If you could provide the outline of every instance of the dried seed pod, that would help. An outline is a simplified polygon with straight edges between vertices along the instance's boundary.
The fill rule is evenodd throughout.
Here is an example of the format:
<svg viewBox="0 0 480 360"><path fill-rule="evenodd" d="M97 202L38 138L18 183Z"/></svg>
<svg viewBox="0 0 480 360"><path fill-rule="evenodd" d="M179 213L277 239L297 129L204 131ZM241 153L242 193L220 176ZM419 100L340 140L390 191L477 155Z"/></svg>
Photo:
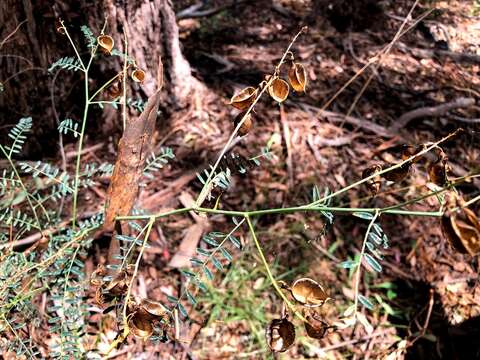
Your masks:
<svg viewBox="0 0 480 360"><path fill-rule="evenodd" d="M295 338L295 329L293 324L285 318L275 319L270 322L266 329L266 337L267 343L272 352L284 352L293 345Z"/></svg>
<svg viewBox="0 0 480 360"><path fill-rule="evenodd" d="M305 329L309 337L317 339L322 339L325 335L327 331L330 327L327 323L321 320L319 315L317 313L313 313L312 316L306 316L306 319L309 321L304 323Z"/></svg>
<svg viewBox="0 0 480 360"><path fill-rule="evenodd" d="M140 308L145 314L145 315L151 319L159 320L160 319L164 319L168 315L168 311L164 305L159 302L154 301L149 299L142 299L140 303Z"/></svg>
<svg viewBox="0 0 480 360"><path fill-rule="evenodd" d="M445 186L448 182L448 173L449 169L448 164L448 159L446 155L441 148L437 148L435 149L437 156L437 160L428 165L428 170L429 180L435 184L441 186Z"/></svg>
<svg viewBox="0 0 480 360"><path fill-rule="evenodd" d="M474 256L480 254L480 222L475 213L471 210L467 208L454 209L452 206L463 203L455 197L453 197L454 201L450 203L449 207L451 208L444 213L441 220L442 229L443 233L450 245L460 253L467 254Z"/></svg>
<svg viewBox="0 0 480 360"><path fill-rule="evenodd" d="M251 114L249 114L251 113L247 114L245 119L238 131L239 136L244 136L248 134L251 129L253 125ZM245 115L245 111L237 115L234 120L234 124L235 128L238 125Z"/></svg>
<svg viewBox="0 0 480 360"><path fill-rule="evenodd" d="M101 306L105 304L106 300L105 301L105 297L103 293L103 289L101 285L100 287L97 288L95 292L95 302L99 305Z"/></svg>
<svg viewBox="0 0 480 360"><path fill-rule="evenodd" d="M62 24L60 19L57 19L56 22L55 26L56 28L56 32L62 35L66 35L65 27Z"/></svg>
<svg viewBox="0 0 480 360"><path fill-rule="evenodd" d="M271 97L276 101L280 103L284 101L285 101L288 96L289 92L289 86L287 82L282 79L278 78L277 78L272 81L272 82L268 89L268 91Z"/></svg>
<svg viewBox="0 0 480 360"><path fill-rule="evenodd" d="M294 299L303 305L307 307L317 307L323 305L328 298L327 294L321 285L317 282L309 278L300 278L294 282L290 290Z"/></svg>
<svg viewBox="0 0 480 360"><path fill-rule="evenodd" d="M372 195L372 196L376 196L380 188L381 184L381 179L380 175L378 175L365 182L366 186ZM362 178L364 179L371 176L376 173L382 170L382 169L381 165L377 164L375 164L365 169L362 173Z"/></svg>
<svg viewBox="0 0 480 360"><path fill-rule="evenodd" d="M256 88L252 87L247 87L236 94L232 97L230 101L230 105L242 111L247 109L252 105L256 98L258 90Z"/></svg>
<svg viewBox="0 0 480 360"><path fill-rule="evenodd" d="M304 92L306 87L307 81L307 73L305 67L301 64L292 62L291 66L288 72L288 77L290 84L295 91L300 92Z"/></svg>
<svg viewBox="0 0 480 360"><path fill-rule="evenodd" d="M107 93L110 99L115 99L123 95L123 89L124 91L123 84L123 80L122 76L119 76L117 80L112 83L107 89Z"/></svg>
<svg viewBox="0 0 480 360"><path fill-rule="evenodd" d="M426 145L422 144L422 145L415 146L417 145L403 145L401 146L402 150L401 156L404 161L410 158L411 157L416 155L426 148ZM416 163L422 160L424 156L419 156L411 160L412 163Z"/></svg>
<svg viewBox="0 0 480 360"><path fill-rule="evenodd" d="M106 287L105 290L110 294L115 296L124 295L128 288L128 276L126 272L122 270L117 273L117 274L112 280Z"/></svg>
<svg viewBox="0 0 480 360"><path fill-rule="evenodd" d="M100 49L104 52L108 54L111 54L111 52L114 46L114 41L112 37L108 35L101 35L97 37L97 42L100 47Z"/></svg>
<svg viewBox="0 0 480 360"><path fill-rule="evenodd" d="M132 71L131 76L132 80L133 80L136 82L143 83L143 82L145 79L146 74L145 73L142 69L138 68L136 68Z"/></svg>
<svg viewBox="0 0 480 360"><path fill-rule="evenodd" d="M406 178L409 175L412 164L411 162L408 162L397 168L383 174L382 175L383 178L389 181L395 182L399 182ZM389 168L392 164L388 164L384 166L384 169Z"/></svg>
<svg viewBox="0 0 480 360"><path fill-rule="evenodd" d="M150 318L149 318L139 311L135 311L131 316L128 322L128 327L135 337L145 340L150 337L153 333L153 326Z"/></svg>
<svg viewBox="0 0 480 360"><path fill-rule="evenodd" d="M105 267L102 265L98 265L97 269L92 273L90 280L90 284L93 286L101 286L103 283L103 279L102 279L107 273Z"/></svg>

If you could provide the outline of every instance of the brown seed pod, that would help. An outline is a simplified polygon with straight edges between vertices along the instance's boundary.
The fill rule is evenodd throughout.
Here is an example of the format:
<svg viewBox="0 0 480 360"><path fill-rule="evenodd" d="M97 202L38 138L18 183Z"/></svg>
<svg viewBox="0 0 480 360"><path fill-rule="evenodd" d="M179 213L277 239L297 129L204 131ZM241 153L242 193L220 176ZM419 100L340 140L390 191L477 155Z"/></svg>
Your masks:
<svg viewBox="0 0 480 360"><path fill-rule="evenodd" d="M296 301L307 307L317 307L323 305L329 298L327 294L321 285L317 282L309 278L300 278L295 281L292 286L290 290L293 297Z"/></svg>
<svg viewBox="0 0 480 360"><path fill-rule="evenodd" d="M238 133L240 136L244 136L248 134L251 129L253 125L251 114L250 113L246 116L245 120L239 129ZM245 111L237 115L234 120L234 124L235 128L238 125L245 115Z"/></svg>
<svg viewBox="0 0 480 360"><path fill-rule="evenodd" d="M55 24L56 32L62 35L66 35L65 27L62 24L60 19L57 19Z"/></svg>
<svg viewBox="0 0 480 360"><path fill-rule="evenodd" d="M367 188L373 196L376 196L380 188L381 184L381 179L380 175L378 175L365 182ZM371 176L376 173L382 170L382 169L381 165L377 164L375 164L365 169L362 173L362 178L364 179Z"/></svg>
<svg viewBox="0 0 480 360"><path fill-rule="evenodd" d="M455 209L453 208L446 211L442 217L441 222L443 234L452 247L461 253L473 256L480 254L480 222L476 215L472 210L465 208ZM450 207L463 202L460 200L455 202L455 200L449 204Z"/></svg>
<svg viewBox="0 0 480 360"><path fill-rule="evenodd" d="M117 273L117 274L106 287L105 290L110 294L115 296L124 295L128 288L128 277L127 273L123 270Z"/></svg>
<svg viewBox="0 0 480 360"><path fill-rule="evenodd" d="M101 286L103 283L103 279L102 279L107 273L105 267L102 265L98 265L97 269L92 273L90 280L90 284L93 286Z"/></svg>
<svg viewBox="0 0 480 360"><path fill-rule="evenodd" d="M292 64L288 72L288 77L290 84L295 91L300 92L304 92L306 87L307 81L307 73L305 67L301 64L292 62Z"/></svg>
<svg viewBox="0 0 480 360"><path fill-rule="evenodd" d="M102 51L108 54L111 54L111 52L114 46L114 41L112 37L108 35L101 35L97 37L97 42L99 46Z"/></svg>
<svg viewBox="0 0 480 360"><path fill-rule="evenodd" d="M275 319L270 322L266 329L266 337L267 343L272 352L284 352L293 345L295 338L295 329L293 324L285 318Z"/></svg>
<svg viewBox="0 0 480 360"><path fill-rule="evenodd" d="M115 99L123 95L123 80L122 76L119 76L117 80L112 83L107 89L107 93L110 99Z"/></svg>
<svg viewBox="0 0 480 360"><path fill-rule="evenodd" d="M440 148L436 148L435 150L437 157L436 161L432 162L428 167L429 180L435 184L441 186L445 186L448 182L448 175L449 168L448 163L448 159L445 153Z"/></svg>
<svg viewBox="0 0 480 360"><path fill-rule="evenodd" d="M409 175L412 164L411 162L408 162L395 169L390 171L383 174L382 175L383 178L389 181L395 182L399 182L406 178ZM384 169L389 168L392 164L388 164L384 166Z"/></svg>
<svg viewBox="0 0 480 360"><path fill-rule="evenodd" d="M230 101L230 105L242 111L247 109L252 105L256 98L258 90L256 88L252 87L247 87L236 94L232 97Z"/></svg>
<svg viewBox="0 0 480 360"><path fill-rule="evenodd" d="M426 148L424 144L416 146L417 145L403 145L401 146L402 150L401 156L404 161L415 155L416 155ZM411 160L412 163L416 163L420 161L424 158L423 156L419 156Z"/></svg>
<svg viewBox="0 0 480 360"><path fill-rule="evenodd" d="M288 96L289 92L289 86L287 82L279 78L275 78L272 82L268 89L268 91L271 97L276 101L280 103L284 101L285 101Z"/></svg>
<svg viewBox="0 0 480 360"><path fill-rule="evenodd" d="M136 82L143 83L145 79L146 74L145 73L142 69L138 68L136 68L132 71L131 76L132 80L133 80Z"/></svg>
<svg viewBox="0 0 480 360"><path fill-rule="evenodd" d="M153 327L151 319L142 312L138 311L135 311L128 321L128 327L135 337L145 340L153 334Z"/></svg>
<svg viewBox="0 0 480 360"><path fill-rule="evenodd" d="M322 339L325 335L327 331L330 327L327 323L321 320L319 315L317 313L313 313L312 316L307 315L306 318L309 321L304 323L305 329L309 337L317 339Z"/></svg>
<svg viewBox="0 0 480 360"><path fill-rule="evenodd" d="M160 303L149 299L142 299L139 308L144 312L145 316L149 317L150 319L155 320L165 319L168 315L168 311L163 304Z"/></svg>

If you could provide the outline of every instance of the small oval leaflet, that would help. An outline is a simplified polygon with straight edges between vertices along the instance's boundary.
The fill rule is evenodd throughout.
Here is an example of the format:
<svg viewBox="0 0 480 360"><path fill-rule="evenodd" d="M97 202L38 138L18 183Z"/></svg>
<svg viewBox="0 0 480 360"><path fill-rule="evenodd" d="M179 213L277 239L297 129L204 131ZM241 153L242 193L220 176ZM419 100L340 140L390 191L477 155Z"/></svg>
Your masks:
<svg viewBox="0 0 480 360"><path fill-rule="evenodd" d="M344 261L339 264L340 267L347 269L354 267L355 267L359 264L358 263L357 261L350 260L346 260L348 261Z"/></svg>
<svg viewBox="0 0 480 360"><path fill-rule="evenodd" d="M375 258L374 258L369 254L364 254L364 255L366 262L370 265L373 270L377 272L381 272L382 271L382 267Z"/></svg>
<svg viewBox="0 0 480 360"><path fill-rule="evenodd" d="M367 220L369 220L373 219L373 215L371 213L363 212L355 212L351 215Z"/></svg>
<svg viewBox="0 0 480 360"><path fill-rule="evenodd" d="M360 294L358 296L358 301L365 307L370 310L373 310L374 308L374 306L370 299Z"/></svg>

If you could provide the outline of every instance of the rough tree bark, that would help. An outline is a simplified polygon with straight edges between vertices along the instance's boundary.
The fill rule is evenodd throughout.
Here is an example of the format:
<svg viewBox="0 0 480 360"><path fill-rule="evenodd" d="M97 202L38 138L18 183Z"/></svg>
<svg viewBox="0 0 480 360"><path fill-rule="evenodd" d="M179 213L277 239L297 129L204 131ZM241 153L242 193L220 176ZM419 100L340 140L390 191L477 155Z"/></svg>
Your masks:
<svg viewBox="0 0 480 360"><path fill-rule="evenodd" d="M33 116L35 124L42 124L35 127L36 142L31 140L26 156L55 156L54 152L46 154L45 149L55 149L58 141L57 122L67 117L79 120L84 102L82 88L78 73L70 74L62 70L57 76L47 72L49 65L61 57L72 56L73 52L65 37L57 33L55 23L57 18L64 19L75 41L85 45L85 41L80 30L80 25L88 25L97 36L106 18L108 22L106 32L114 37L117 48L122 52L124 24L129 32L129 50L139 66L147 72L147 79L143 85L133 91L145 99L153 94L155 87L155 78L158 56L163 57L165 73L165 86L162 93L162 111L167 113L185 105L192 90L198 84L191 75L190 66L181 53L175 16L170 0L58 0L54 1L40 0L2 0L0 4L0 88L0 119L0 129L8 127L16 123L21 116ZM122 68L122 58L111 57L97 62L91 72L91 89L95 88ZM91 117L97 120L89 122L88 131L92 134L111 132L111 128L105 127L99 119L103 116L100 109L91 111ZM0 131L0 142L6 132ZM83 54L87 55L88 50L83 46Z"/></svg>

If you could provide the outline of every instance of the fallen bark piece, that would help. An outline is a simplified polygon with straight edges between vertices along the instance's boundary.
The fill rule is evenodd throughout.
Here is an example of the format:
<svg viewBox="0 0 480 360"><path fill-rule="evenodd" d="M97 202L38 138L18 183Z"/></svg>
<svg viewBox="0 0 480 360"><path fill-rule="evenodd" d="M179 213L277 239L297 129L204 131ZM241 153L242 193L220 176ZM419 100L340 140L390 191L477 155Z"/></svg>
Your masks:
<svg viewBox="0 0 480 360"><path fill-rule="evenodd" d="M475 99L462 97L451 102L445 103L437 106L425 107L419 108L408 112L402 115L390 128L391 131L394 132L406 126L413 120L418 118L439 116L444 114L451 110L461 108L466 108L471 106L475 104Z"/></svg>
<svg viewBox="0 0 480 360"><path fill-rule="evenodd" d="M118 154L111 180L107 193L105 212L105 221L102 230L106 232L114 230L115 218L118 216L125 216L129 215L132 209L138 193L140 179L141 179L155 125L160 99L160 92L163 86L163 67L160 59L157 80L157 91L151 96L150 96L144 110L138 119L127 119L123 135L118 146Z"/></svg>

